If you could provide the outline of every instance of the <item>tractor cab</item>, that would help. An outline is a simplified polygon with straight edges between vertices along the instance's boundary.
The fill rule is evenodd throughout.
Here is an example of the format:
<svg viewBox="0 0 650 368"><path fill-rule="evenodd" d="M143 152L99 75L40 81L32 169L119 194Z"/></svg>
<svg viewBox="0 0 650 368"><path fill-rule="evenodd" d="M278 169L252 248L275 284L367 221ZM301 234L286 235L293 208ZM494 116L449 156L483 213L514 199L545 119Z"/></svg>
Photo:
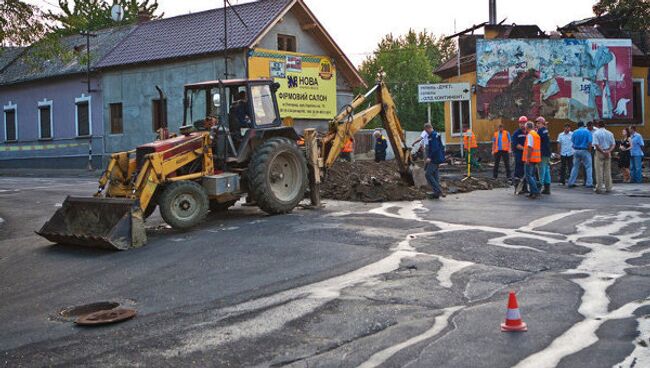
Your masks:
<svg viewBox="0 0 650 368"><path fill-rule="evenodd" d="M261 79L257 80L235 79L233 80L225 80L209 81L185 85L184 102L185 109L184 114L184 125L192 125L200 129L207 116L217 117L219 123L235 127L239 125L241 129L263 129L281 126L281 121L275 94L278 86L271 80Z"/></svg>
<svg viewBox="0 0 650 368"><path fill-rule="evenodd" d="M273 137L283 137L296 141L299 137L292 127L283 126L279 111L275 93L280 85L268 79L249 80L245 79L209 81L185 85L184 104L184 126L192 126L198 130L210 130L213 143L213 152L218 167L224 166L226 162L236 166L247 163L256 147L266 140Z"/></svg>

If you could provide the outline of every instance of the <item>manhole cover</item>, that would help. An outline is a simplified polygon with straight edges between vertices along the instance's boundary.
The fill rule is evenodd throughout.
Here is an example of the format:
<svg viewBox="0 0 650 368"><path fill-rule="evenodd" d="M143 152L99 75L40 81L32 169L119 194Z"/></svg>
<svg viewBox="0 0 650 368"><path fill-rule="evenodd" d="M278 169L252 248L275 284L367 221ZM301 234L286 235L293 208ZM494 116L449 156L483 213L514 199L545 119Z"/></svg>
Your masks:
<svg viewBox="0 0 650 368"><path fill-rule="evenodd" d="M96 325L113 323L126 320L135 316L136 314L136 310L127 308L118 308L110 310L104 310L92 313L79 317L75 322L76 324L81 325Z"/></svg>
<svg viewBox="0 0 650 368"><path fill-rule="evenodd" d="M100 311L104 311L109 310L116 308L120 306L120 304L116 302L97 302L83 305L70 307L62 309L59 313L59 315L65 318L76 318L85 315Z"/></svg>

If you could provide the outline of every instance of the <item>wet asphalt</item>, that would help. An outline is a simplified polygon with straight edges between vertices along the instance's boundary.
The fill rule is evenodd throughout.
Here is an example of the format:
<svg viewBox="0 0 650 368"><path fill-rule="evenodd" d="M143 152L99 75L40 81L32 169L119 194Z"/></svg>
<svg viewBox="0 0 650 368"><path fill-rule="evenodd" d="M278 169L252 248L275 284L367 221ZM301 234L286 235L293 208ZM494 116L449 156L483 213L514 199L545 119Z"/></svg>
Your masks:
<svg viewBox="0 0 650 368"><path fill-rule="evenodd" d="M514 196L511 190L503 189L450 196L442 200L409 203L371 204L326 201L324 210L298 209L289 215L268 217L256 209L237 206L226 214L211 215L200 227L183 233L164 228L157 213L148 222L149 245L122 253L53 245L34 234L67 196L92 193L96 183L86 178L0 178L0 183L0 336L0 365L12 367L70 366L325 367L484 367L541 366L582 367L645 366L650 352L650 331L639 331L639 322L650 316L650 253L650 199L650 186L619 185L611 195L596 195L584 189L554 188L553 195L537 202ZM134 319L118 324L94 328L80 328L58 314L62 308L100 301L114 301L139 311ZM500 333L499 325L505 317L507 292L516 290L522 315L530 330L525 333Z"/></svg>

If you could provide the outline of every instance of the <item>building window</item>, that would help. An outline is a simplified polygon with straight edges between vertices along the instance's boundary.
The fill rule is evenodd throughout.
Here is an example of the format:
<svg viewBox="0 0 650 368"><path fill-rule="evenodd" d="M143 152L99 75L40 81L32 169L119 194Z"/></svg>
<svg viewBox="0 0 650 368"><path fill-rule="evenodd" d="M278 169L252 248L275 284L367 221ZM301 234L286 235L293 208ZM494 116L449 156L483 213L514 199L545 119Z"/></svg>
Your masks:
<svg viewBox="0 0 650 368"><path fill-rule="evenodd" d="M122 107L122 103L109 103L110 113L110 122L111 134L123 134L123 122Z"/></svg>
<svg viewBox="0 0 650 368"><path fill-rule="evenodd" d="M52 101L44 99L43 101L38 103L38 108L39 112L38 117L38 123L39 139L53 139L53 126Z"/></svg>
<svg viewBox="0 0 650 368"><path fill-rule="evenodd" d="M450 101L451 107L451 123L452 135L459 135L467 128L471 128L471 116L470 101Z"/></svg>
<svg viewBox="0 0 650 368"><path fill-rule="evenodd" d="M17 105L10 102L4 106L4 133L5 141L10 142L17 141L18 135L17 112Z"/></svg>
<svg viewBox="0 0 650 368"><path fill-rule="evenodd" d="M75 119L76 133L78 137L86 137L92 135L92 127L91 104L91 96L85 96L83 93L82 96L75 99L76 110L75 113Z"/></svg>
<svg viewBox="0 0 650 368"><path fill-rule="evenodd" d="M278 50L283 51L296 52L297 50L296 41L296 37L294 36L278 34L277 39L278 46Z"/></svg>
<svg viewBox="0 0 650 368"><path fill-rule="evenodd" d="M165 99L162 100L162 106L160 99L152 99L152 128L154 132L158 132L158 130L162 127L165 122L164 120L167 113L167 100Z"/></svg>
<svg viewBox="0 0 650 368"><path fill-rule="evenodd" d="M632 110L631 117L633 124L644 124L644 120L645 108L644 104L645 100L645 88L643 79L633 79L633 95L631 108Z"/></svg>

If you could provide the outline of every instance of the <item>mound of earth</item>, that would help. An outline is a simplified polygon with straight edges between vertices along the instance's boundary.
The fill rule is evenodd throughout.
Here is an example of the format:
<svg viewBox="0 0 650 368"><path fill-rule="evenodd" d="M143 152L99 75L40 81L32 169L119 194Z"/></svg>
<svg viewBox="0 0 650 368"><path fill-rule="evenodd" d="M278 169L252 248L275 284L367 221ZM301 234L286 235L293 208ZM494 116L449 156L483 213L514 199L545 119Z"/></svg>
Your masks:
<svg viewBox="0 0 650 368"><path fill-rule="evenodd" d="M354 162L336 162L332 168L327 171L327 175L321 185L321 197L328 199L367 202L407 201L427 199L427 192L431 192L431 188L424 186L420 188L408 185L400 176L397 165L395 161L388 161L377 163L373 161L358 161ZM444 176L444 164L441 168L441 185L447 194L470 192L476 190L488 190L499 187L507 187L506 182L489 178L477 178L473 180L461 181L463 177L455 169L453 175Z"/></svg>

